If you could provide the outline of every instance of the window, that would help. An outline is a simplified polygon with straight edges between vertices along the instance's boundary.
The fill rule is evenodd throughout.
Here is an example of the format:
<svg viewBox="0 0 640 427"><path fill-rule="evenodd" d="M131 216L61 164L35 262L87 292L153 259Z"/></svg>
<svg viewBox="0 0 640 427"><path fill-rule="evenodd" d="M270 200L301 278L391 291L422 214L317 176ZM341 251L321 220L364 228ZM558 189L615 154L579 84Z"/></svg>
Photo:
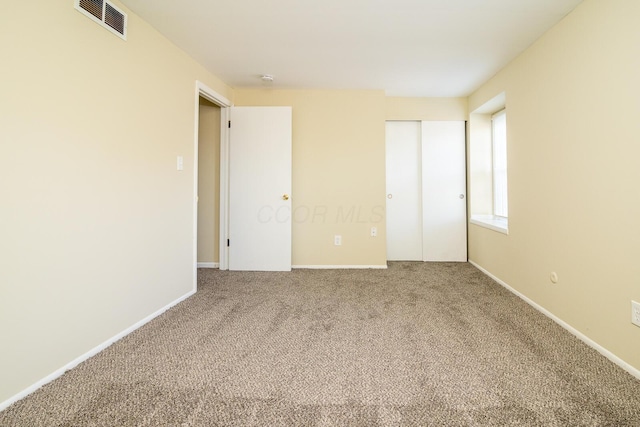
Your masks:
<svg viewBox="0 0 640 427"><path fill-rule="evenodd" d="M508 235L507 164L507 130L506 93L501 93L483 104L471 112L469 123L469 168L470 174L469 178L471 223L486 228Z"/></svg>
<svg viewBox="0 0 640 427"><path fill-rule="evenodd" d="M493 179L493 213L495 216L507 218L508 214L507 185L507 144L506 121L506 109L492 115L492 145L493 161L492 165Z"/></svg>

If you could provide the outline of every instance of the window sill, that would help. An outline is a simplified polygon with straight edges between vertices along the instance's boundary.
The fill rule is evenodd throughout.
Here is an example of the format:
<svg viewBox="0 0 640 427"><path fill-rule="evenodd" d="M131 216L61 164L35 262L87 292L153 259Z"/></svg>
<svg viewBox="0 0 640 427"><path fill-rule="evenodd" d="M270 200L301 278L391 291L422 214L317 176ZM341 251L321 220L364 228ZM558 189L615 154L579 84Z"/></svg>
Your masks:
<svg viewBox="0 0 640 427"><path fill-rule="evenodd" d="M472 215L471 218L470 223L486 228L508 235L508 218L493 216L495 215Z"/></svg>

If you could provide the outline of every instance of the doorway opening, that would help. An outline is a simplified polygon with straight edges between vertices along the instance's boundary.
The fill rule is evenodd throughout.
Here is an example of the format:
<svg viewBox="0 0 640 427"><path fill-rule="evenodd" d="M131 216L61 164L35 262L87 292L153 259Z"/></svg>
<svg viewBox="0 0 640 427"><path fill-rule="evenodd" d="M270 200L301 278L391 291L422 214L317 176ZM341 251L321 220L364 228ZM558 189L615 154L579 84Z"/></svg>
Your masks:
<svg viewBox="0 0 640 427"><path fill-rule="evenodd" d="M220 143L221 107L200 96L199 101L198 153L197 234L197 268L219 268L220 212Z"/></svg>
<svg viewBox="0 0 640 427"><path fill-rule="evenodd" d="M199 81L196 80L194 126L194 161L193 236L193 289L197 290L197 267L227 269L227 252L226 241L228 233L228 217L227 213L228 197L228 129L226 125L229 115L230 101Z"/></svg>

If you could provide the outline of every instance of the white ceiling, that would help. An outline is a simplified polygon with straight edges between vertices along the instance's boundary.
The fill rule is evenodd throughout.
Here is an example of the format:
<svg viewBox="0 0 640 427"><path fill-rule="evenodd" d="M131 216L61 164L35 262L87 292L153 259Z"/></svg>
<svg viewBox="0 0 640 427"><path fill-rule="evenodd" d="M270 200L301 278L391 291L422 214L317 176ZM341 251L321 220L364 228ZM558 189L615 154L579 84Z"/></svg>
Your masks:
<svg viewBox="0 0 640 427"><path fill-rule="evenodd" d="M229 85L236 87L259 87L267 85L259 79L262 74L272 74L276 80L268 86L280 88L381 89L391 96L452 97L469 95L578 5L583 0L180 0L121 0L124 4Z"/></svg>

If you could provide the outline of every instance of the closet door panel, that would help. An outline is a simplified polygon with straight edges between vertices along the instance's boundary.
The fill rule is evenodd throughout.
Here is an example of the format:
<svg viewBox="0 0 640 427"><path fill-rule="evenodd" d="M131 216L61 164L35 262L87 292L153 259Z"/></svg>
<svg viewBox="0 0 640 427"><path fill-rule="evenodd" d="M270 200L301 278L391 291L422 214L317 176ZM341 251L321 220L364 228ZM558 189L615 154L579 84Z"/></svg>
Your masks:
<svg viewBox="0 0 640 427"><path fill-rule="evenodd" d="M417 121L387 121L386 126L386 182L387 198L386 202L387 238L387 259L392 261L403 260L410 260L417 261L422 260L422 228L421 153L421 123Z"/></svg>
<svg viewBox="0 0 640 427"><path fill-rule="evenodd" d="M435 121L422 121L422 209L423 249L422 260L427 261L467 261L466 175L465 146L465 129L464 122Z"/></svg>

